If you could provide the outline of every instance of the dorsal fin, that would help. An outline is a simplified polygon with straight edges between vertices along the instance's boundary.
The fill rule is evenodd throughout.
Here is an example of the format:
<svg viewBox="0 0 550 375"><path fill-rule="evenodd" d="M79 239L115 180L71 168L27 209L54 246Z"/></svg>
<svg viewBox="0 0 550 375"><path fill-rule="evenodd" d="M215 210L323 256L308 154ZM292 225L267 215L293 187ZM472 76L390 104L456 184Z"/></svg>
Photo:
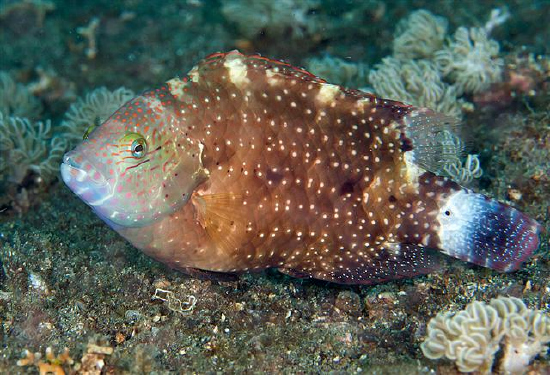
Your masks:
<svg viewBox="0 0 550 375"><path fill-rule="evenodd" d="M258 54L252 55L244 55L236 50L224 53L216 53L207 57L196 67L191 71L198 73L199 77L208 77L211 72L216 71L223 67L234 66L241 64L250 70L260 71L264 71L268 70L277 75L289 77L299 78L317 83L326 83L326 81L305 70L284 62L267 58Z"/></svg>

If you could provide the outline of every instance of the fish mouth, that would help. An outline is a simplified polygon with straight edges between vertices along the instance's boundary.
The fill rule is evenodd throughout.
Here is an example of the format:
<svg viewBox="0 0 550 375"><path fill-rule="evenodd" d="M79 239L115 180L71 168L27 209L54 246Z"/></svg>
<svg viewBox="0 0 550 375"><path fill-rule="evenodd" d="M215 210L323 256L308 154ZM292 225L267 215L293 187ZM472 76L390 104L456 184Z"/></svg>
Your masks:
<svg viewBox="0 0 550 375"><path fill-rule="evenodd" d="M111 196L111 191L108 182L102 174L95 170L91 164L77 161L77 155L73 150L64 155L60 168L61 176L66 185L77 195L87 203L92 206L96 206L102 203Z"/></svg>
<svg viewBox="0 0 550 375"><path fill-rule="evenodd" d="M72 152L69 152L63 156L63 160L61 166L61 175L63 180L69 187L76 186L85 181L87 177L87 172L76 162ZM79 192L73 191L77 194Z"/></svg>

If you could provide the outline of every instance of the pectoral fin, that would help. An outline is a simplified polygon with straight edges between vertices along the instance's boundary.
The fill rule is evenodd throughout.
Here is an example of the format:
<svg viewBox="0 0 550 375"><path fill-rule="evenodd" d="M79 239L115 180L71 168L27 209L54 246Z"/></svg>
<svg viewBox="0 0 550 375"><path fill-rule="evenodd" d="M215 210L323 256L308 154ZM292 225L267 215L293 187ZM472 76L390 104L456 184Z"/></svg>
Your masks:
<svg viewBox="0 0 550 375"><path fill-rule="evenodd" d="M192 199L198 213L198 219L200 223L205 229L213 244L225 254L230 255L235 254L239 249L247 229L247 224L244 217L245 206L241 195L226 193L216 194L194 195Z"/></svg>

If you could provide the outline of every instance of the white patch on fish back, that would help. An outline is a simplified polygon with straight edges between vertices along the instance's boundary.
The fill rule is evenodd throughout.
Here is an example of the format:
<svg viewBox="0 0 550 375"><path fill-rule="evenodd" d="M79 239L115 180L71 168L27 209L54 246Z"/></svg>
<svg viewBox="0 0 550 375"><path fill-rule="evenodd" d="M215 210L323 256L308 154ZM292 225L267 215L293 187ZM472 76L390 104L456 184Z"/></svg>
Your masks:
<svg viewBox="0 0 550 375"><path fill-rule="evenodd" d="M405 180L409 185L414 187L415 190L418 194L419 182L419 176L423 174L425 170L414 163L412 160L415 157L409 152L404 152L404 168L402 168L401 173L404 174Z"/></svg>
<svg viewBox="0 0 550 375"><path fill-rule="evenodd" d="M250 81L247 75L248 71L248 67L244 64L241 57L236 55L228 55L224 63L224 67L228 70L229 76L230 81L238 87L241 87L250 83Z"/></svg>
<svg viewBox="0 0 550 375"><path fill-rule="evenodd" d="M280 83L280 79L278 77L278 68L273 68L275 69L270 69L266 70L266 79L269 85L271 86L275 86L279 84Z"/></svg>
<svg viewBox="0 0 550 375"><path fill-rule="evenodd" d="M341 91L339 86L331 84L322 84L318 93L316 97L316 100L322 105L328 105L333 102L334 102L335 99L337 94Z"/></svg>
<svg viewBox="0 0 550 375"><path fill-rule="evenodd" d="M175 78L168 81L167 80L167 84L169 88L170 93L176 98L181 101L184 97L184 88L187 84L180 79L179 78Z"/></svg>

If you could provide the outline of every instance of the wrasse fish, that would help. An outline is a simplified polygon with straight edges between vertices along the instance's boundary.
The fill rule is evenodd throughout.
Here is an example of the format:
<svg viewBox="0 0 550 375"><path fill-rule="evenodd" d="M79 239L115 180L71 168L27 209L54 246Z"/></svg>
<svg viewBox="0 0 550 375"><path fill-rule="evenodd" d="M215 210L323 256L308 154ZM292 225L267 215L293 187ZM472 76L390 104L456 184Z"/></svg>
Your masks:
<svg viewBox="0 0 550 375"><path fill-rule="evenodd" d="M449 139L458 139L459 125L456 120L431 111L333 85L304 70L256 55L248 56L234 51L208 56L184 78L176 78L127 102L64 158L61 171L64 182L107 223L140 250L166 264L188 273L234 273L274 267L287 274L350 284L369 284L427 273L439 267L441 253L499 271L515 271L538 248L541 225L515 209L464 188L436 172L458 154L449 149Z"/></svg>

